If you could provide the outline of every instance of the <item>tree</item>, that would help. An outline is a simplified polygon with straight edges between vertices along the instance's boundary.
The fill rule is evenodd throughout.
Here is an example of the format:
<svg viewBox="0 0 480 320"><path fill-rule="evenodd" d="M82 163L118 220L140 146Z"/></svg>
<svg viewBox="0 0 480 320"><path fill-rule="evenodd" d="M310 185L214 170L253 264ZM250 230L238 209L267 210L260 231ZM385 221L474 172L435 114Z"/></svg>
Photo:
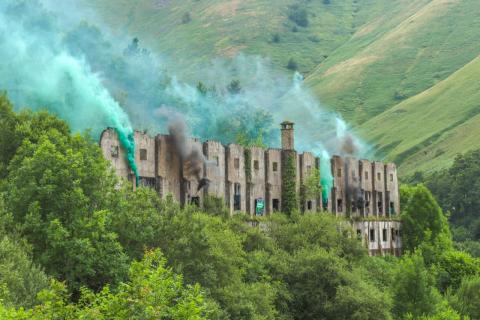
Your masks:
<svg viewBox="0 0 480 320"><path fill-rule="evenodd" d="M239 80L232 80L228 86L227 85L227 89L230 94L235 95L240 93L242 89Z"/></svg>
<svg viewBox="0 0 480 320"><path fill-rule="evenodd" d="M437 264L437 277L438 285L441 291L444 292L449 288L454 290L458 289L463 278L465 278L480 274L480 261L471 257L468 253L452 250L448 250L441 255Z"/></svg>
<svg viewBox="0 0 480 320"><path fill-rule="evenodd" d="M287 64L287 69L294 71L296 71L298 69L298 65L296 61L292 58L290 58Z"/></svg>
<svg viewBox="0 0 480 320"><path fill-rule="evenodd" d="M185 319L196 320L207 319L213 310L211 305L204 298L198 285L190 286L185 286L181 277L165 267L165 260L157 249L156 251L147 252L143 260L131 263L128 281L120 284L114 293L107 285L100 292L94 293L86 288L82 289L81 296L77 304L69 303L66 287L61 283L53 281L49 290L44 291L38 296L43 303L34 308L26 310L9 308L0 303L0 315L2 319L63 319L67 320L82 319L92 320L115 319L171 319L176 320Z"/></svg>
<svg viewBox="0 0 480 320"><path fill-rule="evenodd" d="M189 12L185 12L182 16L182 23L185 24L189 23L191 20L191 16Z"/></svg>
<svg viewBox="0 0 480 320"><path fill-rule="evenodd" d="M108 209L110 195L114 194L116 181L97 145L88 138L79 135L71 136L66 132L60 132L55 126L57 122L46 116L47 123L40 122L38 126L52 126L37 137L24 141L10 162L7 182L4 186L5 204L7 211L11 212L23 237L31 244L34 261L44 267L47 273L67 282L70 288L77 290L84 285L97 289L107 283L116 284L126 273L126 257L115 233L111 232L112 217ZM41 132L34 121L23 123L25 132Z"/></svg>
<svg viewBox="0 0 480 320"><path fill-rule="evenodd" d="M40 291L48 287L48 279L44 272L36 265L32 262L26 249L26 244L19 241L14 241L5 235L0 241L0 298L3 304L8 306L29 308L33 306L37 303L36 296Z"/></svg>
<svg viewBox="0 0 480 320"><path fill-rule="evenodd" d="M451 303L455 309L459 311L463 316L468 316L472 319L480 319L480 304L478 303L480 300L480 274L475 276L463 278L460 286L458 290L451 298Z"/></svg>
<svg viewBox="0 0 480 320"><path fill-rule="evenodd" d="M444 249L449 249L451 246L451 236L448 225L447 219L430 192L424 185L420 185L413 187L404 187L402 191L405 200L404 203L405 208L401 215L403 226L402 230L403 234L403 243L404 249L413 251L424 242L426 242L437 245Z"/></svg>
<svg viewBox="0 0 480 320"><path fill-rule="evenodd" d="M292 5L294 6L290 6L290 11L288 17L291 20L296 24L301 27L307 27L309 23L308 17L308 13L306 9L297 5Z"/></svg>
<svg viewBox="0 0 480 320"><path fill-rule="evenodd" d="M412 314L415 318L421 316L434 314L437 303L441 300L438 291L434 288L435 279L429 270L426 269L423 258L420 254L418 254L407 255L403 257L397 267L392 286L393 294L393 312L399 319L408 314Z"/></svg>

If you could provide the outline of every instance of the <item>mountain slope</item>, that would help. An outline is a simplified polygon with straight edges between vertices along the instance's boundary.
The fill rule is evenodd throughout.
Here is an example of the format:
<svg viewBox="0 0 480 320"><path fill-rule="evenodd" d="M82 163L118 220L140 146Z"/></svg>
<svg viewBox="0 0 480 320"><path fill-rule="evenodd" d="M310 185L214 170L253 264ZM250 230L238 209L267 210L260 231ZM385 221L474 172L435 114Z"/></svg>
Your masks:
<svg viewBox="0 0 480 320"><path fill-rule="evenodd" d="M368 121L360 127L360 131L364 136L368 136L370 141L375 144L378 156L386 156L400 165L400 170L403 175L410 174L416 171L430 171L450 165L456 154L465 152L480 147L480 95L480 57L477 57L454 74L427 90L399 104L378 116Z"/></svg>
<svg viewBox="0 0 480 320"><path fill-rule="evenodd" d="M480 53L480 7L477 0L433 0L431 1L405 1L398 12L389 12L373 20L357 31L355 35L308 76L307 82L322 100L332 108L342 113L347 120L360 124L400 102L425 90L447 77L470 61Z"/></svg>
<svg viewBox="0 0 480 320"><path fill-rule="evenodd" d="M219 57L231 57L240 52L268 57L280 68L285 68L291 57L296 61L301 72L306 74L319 64L333 51L348 40L357 29L375 17L398 6L397 1L383 0L366 1L350 0L311 1L295 0L279 0L275 1L263 0L141 0L136 1L120 0L97 1L93 0L80 0L84 5L98 13L103 20L116 31L120 33L128 33L139 38L156 52L175 59L172 63L178 68L187 67ZM308 25L303 27L288 19L296 5L299 11L306 10Z"/></svg>

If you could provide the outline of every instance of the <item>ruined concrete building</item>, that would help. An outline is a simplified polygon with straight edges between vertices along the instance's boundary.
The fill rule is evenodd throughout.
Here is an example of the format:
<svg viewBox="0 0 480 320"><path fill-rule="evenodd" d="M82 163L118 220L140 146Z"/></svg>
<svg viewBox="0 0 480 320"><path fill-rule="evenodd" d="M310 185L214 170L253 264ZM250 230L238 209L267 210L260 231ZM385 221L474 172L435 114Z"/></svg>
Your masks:
<svg viewBox="0 0 480 320"><path fill-rule="evenodd" d="M304 212L327 211L350 219L357 235L368 248L371 255L390 254L401 255L401 224L398 217L400 211L399 192L396 167L393 163L372 162L348 157L332 156L331 161L331 173L333 177L333 186L329 193L328 199L322 199L321 192L315 194L307 193L304 187L307 180L315 170L318 174L321 160L308 151L298 155L294 148L294 136L293 123L284 121L281 125L281 149L265 149L257 147L246 148L236 144L223 145L216 141L204 141L187 137L182 133L171 131L169 135L157 135L153 137L141 132L135 132L136 153L135 158L138 168L140 185L154 188L161 198L170 195L182 204L193 204L201 206L206 196L222 197L231 213L245 212L251 215L266 215L282 210L282 170L285 166L285 154L293 155L296 160L296 189L300 200L297 208ZM107 129L101 134L100 145L106 159L110 161L118 176L132 182L135 189L135 178L125 159L125 152L120 146L115 129Z"/></svg>

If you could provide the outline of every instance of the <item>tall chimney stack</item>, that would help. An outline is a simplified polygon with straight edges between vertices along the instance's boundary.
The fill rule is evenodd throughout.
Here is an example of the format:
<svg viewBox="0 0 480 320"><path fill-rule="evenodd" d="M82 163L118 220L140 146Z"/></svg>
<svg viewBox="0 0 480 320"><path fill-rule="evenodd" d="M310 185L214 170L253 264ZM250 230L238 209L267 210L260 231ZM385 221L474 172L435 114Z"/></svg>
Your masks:
<svg viewBox="0 0 480 320"><path fill-rule="evenodd" d="M281 139L282 149L285 150L294 150L294 132L293 127L294 123L289 121L285 121L281 123Z"/></svg>

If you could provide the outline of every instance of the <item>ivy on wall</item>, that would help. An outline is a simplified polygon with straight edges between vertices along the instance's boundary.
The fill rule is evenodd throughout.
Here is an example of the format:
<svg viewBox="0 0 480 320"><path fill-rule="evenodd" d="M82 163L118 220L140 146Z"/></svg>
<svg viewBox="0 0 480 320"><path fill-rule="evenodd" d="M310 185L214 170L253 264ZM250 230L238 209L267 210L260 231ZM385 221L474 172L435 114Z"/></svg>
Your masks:
<svg viewBox="0 0 480 320"><path fill-rule="evenodd" d="M282 211L290 216L294 211L298 210L298 202L296 188L296 153L293 151L283 151L282 156Z"/></svg>

